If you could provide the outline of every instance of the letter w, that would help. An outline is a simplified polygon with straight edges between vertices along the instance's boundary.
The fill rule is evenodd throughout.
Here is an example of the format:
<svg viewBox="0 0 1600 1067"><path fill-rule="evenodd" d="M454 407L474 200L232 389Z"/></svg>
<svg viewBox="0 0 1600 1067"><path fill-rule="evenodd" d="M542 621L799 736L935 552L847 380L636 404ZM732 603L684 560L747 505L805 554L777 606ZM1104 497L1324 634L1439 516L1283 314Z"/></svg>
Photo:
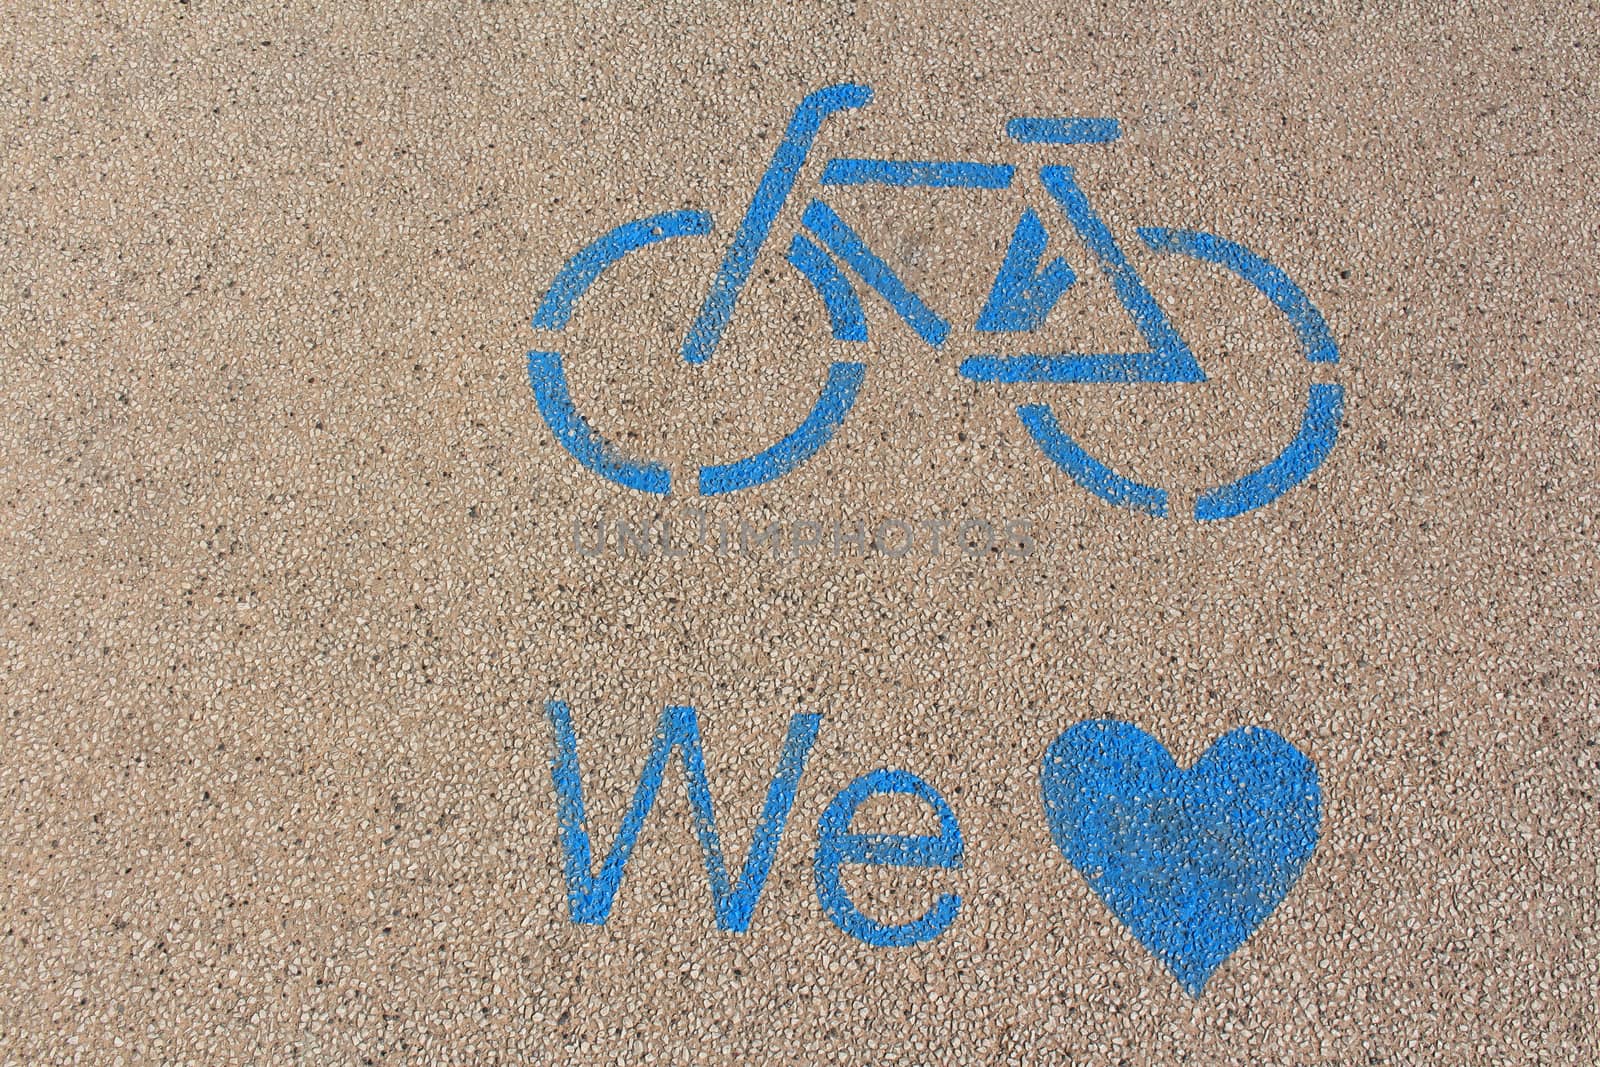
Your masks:
<svg viewBox="0 0 1600 1067"><path fill-rule="evenodd" d="M771 868L806 762L820 726L820 714L798 714L793 716L742 873L736 884L731 884L718 834L695 709L691 706L665 707L630 806L597 877L594 873L576 739L568 706L562 701L549 701L546 708L555 732L556 750L552 763L571 920L578 923L605 924L629 857L655 799L672 752L681 748L687 790L719 928L739 932L746 930Z"/></svg>

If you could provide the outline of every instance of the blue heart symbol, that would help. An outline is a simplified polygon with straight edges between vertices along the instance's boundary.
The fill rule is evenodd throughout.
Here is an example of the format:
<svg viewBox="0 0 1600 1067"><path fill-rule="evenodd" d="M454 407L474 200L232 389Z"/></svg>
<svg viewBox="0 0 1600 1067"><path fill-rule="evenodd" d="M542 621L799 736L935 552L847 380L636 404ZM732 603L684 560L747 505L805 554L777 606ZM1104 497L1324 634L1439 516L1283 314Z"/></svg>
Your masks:
<svg viewBox="0 0 1600 1067"><path fill-rule="evenodd" d="M1162 745L1131 723L1105 720L1076 724L1061 734L1044 755L1040 777L1045 812L1053 841L1115 915L1197 998L1214 970L1254 932L1296 883L1318 840L1322 797L1315 765L1279 735L1265 728L1241 727L1223 736L1187 771L1179 769Z"/></svg>

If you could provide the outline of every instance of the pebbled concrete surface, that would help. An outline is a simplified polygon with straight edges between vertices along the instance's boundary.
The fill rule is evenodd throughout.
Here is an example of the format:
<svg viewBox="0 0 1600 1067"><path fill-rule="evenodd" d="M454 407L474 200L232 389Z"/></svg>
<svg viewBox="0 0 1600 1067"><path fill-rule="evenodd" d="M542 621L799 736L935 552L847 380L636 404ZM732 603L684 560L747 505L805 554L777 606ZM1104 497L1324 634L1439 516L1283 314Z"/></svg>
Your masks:
<svg viewBox="0 0 1600 1067"><path fill-rule="evenodd" d="M0 61L0 1060L9 1063L1006 1063L1587 1064L1600 1046L1597 583L1597 19L1593 4L1305 8L828 3L811 5L227 5L199 1L8 10ZM820 307L770 246L717 360L691 371L675 355L721 246L800 97L843 78L872 84L876 102L824 131L817 154L1053 162L1047 150L1001 144L1013 114L1113 115L1125 140L1071 156L1109 226L1188 225L1244 242L1289 271L1325 313L1341 346L1346 425L1322 470L1274 505L1229 523L1162 522L1100 504L1034 452L1012 409L1047 401L1081 442L1182 501L1269 458L1293 432L1308 373L1268 305L1219 273L1145 256L1137 262L1212 378L1205 387L979 387L954 373L1015 219L1029 202L1088 275L1035 184L997 195L840 190L830 198L915 288L963 323L936 353L873 302L862 399L828 450L779 483L703 505L714 523L1029 520L1039 536L1033 554L982 553L584 556L571 531L599 515L693 519L694 498L646 503L578 468L539 421L523 364L536 300L566 257L611 225L668 208L712 211L717 236L619 266L581 308L566 339L575 401L607 434L683 468L745 453L803 416L836 346ZM1132 721L1187 766L1228 729L1267 726L1316 762L1325 800L1320 844L1295 889L1194 1000L1116 920L1052 844L1038 798L1039 758L1065 727L1097 717ZM582 739L591 819L610 841L664 703L698 707L725 846L741 862L790 715L822 712L821 732L749 933L715 930L679 771L670 771L605 928L568 923L544 701L569 701ZM945 935L914 949L869 949L828 922L811 888L818 815L849 780L881 766L913 770L948 798L968 846L961 871L853 872L852 891L878 915L910 917L947 888L964 903ZM1063 298L1041 338L1062 349L1136 343L1105 282L1089 278ZM785 245L804 198L777 220Z"/></svg>

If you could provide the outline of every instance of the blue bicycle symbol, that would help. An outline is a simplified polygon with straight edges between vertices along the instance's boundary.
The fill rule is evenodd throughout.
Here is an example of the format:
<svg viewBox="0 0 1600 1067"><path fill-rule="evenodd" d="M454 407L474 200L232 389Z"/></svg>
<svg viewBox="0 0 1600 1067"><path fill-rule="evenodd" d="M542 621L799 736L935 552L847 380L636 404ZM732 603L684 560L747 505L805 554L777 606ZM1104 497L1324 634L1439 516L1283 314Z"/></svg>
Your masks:
<svg viewBox="0 0 1600 1067"><path fill-rule="evenodd" d="M976 354L962 360L958 373L972 381L994 383L1200 383L1207 376L1087 198L1070 165L1044 165L1038 171L1042 183L1129 314L1148 350L1128 353ZM811 94L797 107L722 260L681 348L689 364L705 363L715 353L757 259L827 116L866 105L873 95L867 86L840 83ZM815 289L827 312L832 334L839 341L865 343L869 336L856 281L876 292L923 341L936 348L945 342L951 326L904 282L823 199L811 200L790 243L786 259ZM1344 404L1340 384L1310 383L1299 432L1277 457L1257 470L1198 494L1193 513L1197 520L1227 519L1260 507L1287 492L1320 466L1337 440ZM1323 317L1285 272L1239 244L1199 231L1147 226L1136 232L1146 248L1222 266L1265 295L1288 319L1307 362L1337 364L1338 348ZM1039 214L1027 207L1017 224L975 328L980 333L1022 333L1035 331L1078 277L1059 256L1041 265L1048 238ZM804 462L826 445L855 403L866 374L864 362L834 361L812 411L791 433L755 454L698 469L698 492L706 497L769 483ZM528 354L528 372L539 410L558 441L585 467L617 484L662 495L672 491L672 472L660 463L628 456L594 430L573 405L560 352L537 349ZM571 257L554 278L533 319L534 329L559 332L567 326L576 303L608 268L635 251L672 239L710 234L713 219L703 210L668 211L618 226ZM1047 403L1018 405L1021 424L1043 453L1084 488L1107 502L1163 517L1169 512L1167 490L1126 477L1089 454L1063 429ZM819 177L821 186L880 186L996 190L1009 188L1016 169L1013 165L968 162L833 158ZM1020 118L1007 122L1006 135L1022 145L1108 145L1121 137L1113 118Z"/></svg>

